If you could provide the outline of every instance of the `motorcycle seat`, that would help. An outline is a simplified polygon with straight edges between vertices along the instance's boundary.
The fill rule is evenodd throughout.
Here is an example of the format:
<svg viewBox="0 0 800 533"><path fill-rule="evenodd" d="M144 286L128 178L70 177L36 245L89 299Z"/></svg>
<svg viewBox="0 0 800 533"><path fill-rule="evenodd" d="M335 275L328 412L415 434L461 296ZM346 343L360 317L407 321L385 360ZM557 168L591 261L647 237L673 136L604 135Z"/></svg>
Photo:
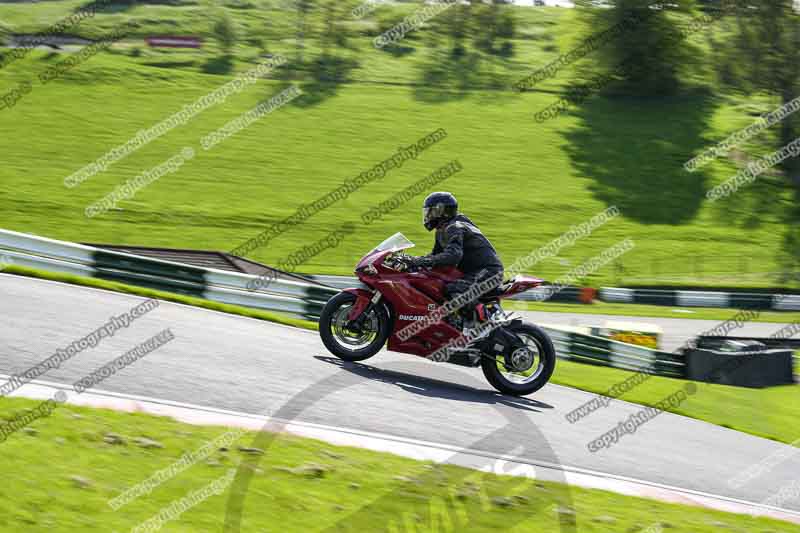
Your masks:
<svg viewBox="0 0 800 533"><path fill-rule="evenodd" d="M542 284L543 280L534 277L522 275L517 275L513 278L507 280L494 289L486 293L479 298L479 302L486 302L511 294L523 292L531 288L536 287Z"/></svg>
<svg viewBox="0 0 800 533"><path fill-rule="evenodd" d="M479 297L479 301L484 302L490 301L495 299L503 295L511 284L511 281L505 281L505 282Z"/></svg>

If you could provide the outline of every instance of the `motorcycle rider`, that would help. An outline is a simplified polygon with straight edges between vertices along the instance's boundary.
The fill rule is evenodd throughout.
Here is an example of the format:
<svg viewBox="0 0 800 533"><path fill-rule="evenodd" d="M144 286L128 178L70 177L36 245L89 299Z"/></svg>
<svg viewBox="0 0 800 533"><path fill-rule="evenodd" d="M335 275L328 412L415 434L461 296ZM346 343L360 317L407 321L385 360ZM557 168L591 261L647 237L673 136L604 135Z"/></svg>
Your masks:
<svg viewBox="0 0 800 533"><path fill-rule="evenodd" d="M438 266L455 266L463 273L463 277L446 285L445 294L450 300L466 292L474 285L499 274L498 278L502 281L503 265L494 247L475 224L465 215L459 212L458 203L454 195L448 192L433 192L425 200L423 206L423 224L428 231L436 230L434 247L430 255L410 258L409 265L418 268L430 268ZM477 309L480 321L485 319L475 301L471 301L463 307L468 317Z"/></svg>

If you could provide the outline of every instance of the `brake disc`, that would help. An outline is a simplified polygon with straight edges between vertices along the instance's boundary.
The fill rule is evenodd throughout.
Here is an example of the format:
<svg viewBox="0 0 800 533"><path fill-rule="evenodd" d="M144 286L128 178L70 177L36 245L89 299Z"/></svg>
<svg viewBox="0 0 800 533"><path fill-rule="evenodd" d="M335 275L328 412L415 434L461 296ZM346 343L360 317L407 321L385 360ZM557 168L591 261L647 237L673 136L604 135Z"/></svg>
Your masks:
<svg viewBox="0 0 800 533"><path fill-rule="evenodd" d="M522 347L513 351L510 357L510 361L506 361L510 364L511 369L516 372L523 372L529 370L533 365L535 357L534 353L526 347Z"/></svg>

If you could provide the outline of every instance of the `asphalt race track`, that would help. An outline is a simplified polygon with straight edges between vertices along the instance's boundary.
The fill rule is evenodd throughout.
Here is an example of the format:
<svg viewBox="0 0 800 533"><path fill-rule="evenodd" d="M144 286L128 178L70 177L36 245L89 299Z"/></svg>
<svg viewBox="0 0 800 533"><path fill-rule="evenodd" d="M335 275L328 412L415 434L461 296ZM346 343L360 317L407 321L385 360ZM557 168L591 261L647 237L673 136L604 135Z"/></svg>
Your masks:
<svg viewBox="0 0 800 533"><path fill-rule="evenodd" d="M612 428L640 407L617 401L573 425L563 415L592 397L589 393L551 384L529 399L506 398L494 392L479 371L419 360L410 356L383 352L362 364L344 365L327 353L316 333L161 301L160 306L94 348L87 349L39 379L69 385L168 327L176 339L101 383L104 390L255 414L279 412L296 420L386 434L481 451L515 455L523 460L544 461L759 503L783 486L792 483L800 471L800 452L740 487L735 489L727 482L785 445L665 412L613 446L591 454L586 444ZM119 315L145 299L134 296L9 275L0 275L0 374L20 373L99 327L113 315ZM797 499L784 503L786 509L800 511ZM561 315L551 313L545 321L556 324ZM769 330L780 328L778 324L766 324Z"/></svg>

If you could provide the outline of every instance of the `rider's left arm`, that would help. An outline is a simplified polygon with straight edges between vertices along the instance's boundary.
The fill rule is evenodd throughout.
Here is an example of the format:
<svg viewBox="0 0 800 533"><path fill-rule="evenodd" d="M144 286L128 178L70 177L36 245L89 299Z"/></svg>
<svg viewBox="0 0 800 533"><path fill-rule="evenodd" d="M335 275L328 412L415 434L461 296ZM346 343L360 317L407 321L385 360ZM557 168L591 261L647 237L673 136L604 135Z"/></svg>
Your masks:
<svg viewBox="0 0 800 533"><path fill-rule="evenodd" d="M427 256L416 258L415 265L425 267L446 266L457 266L460 262L463 256L463 228L453 224L446 229L447 243L443 249L437 253L433 253Z"/></svg>

